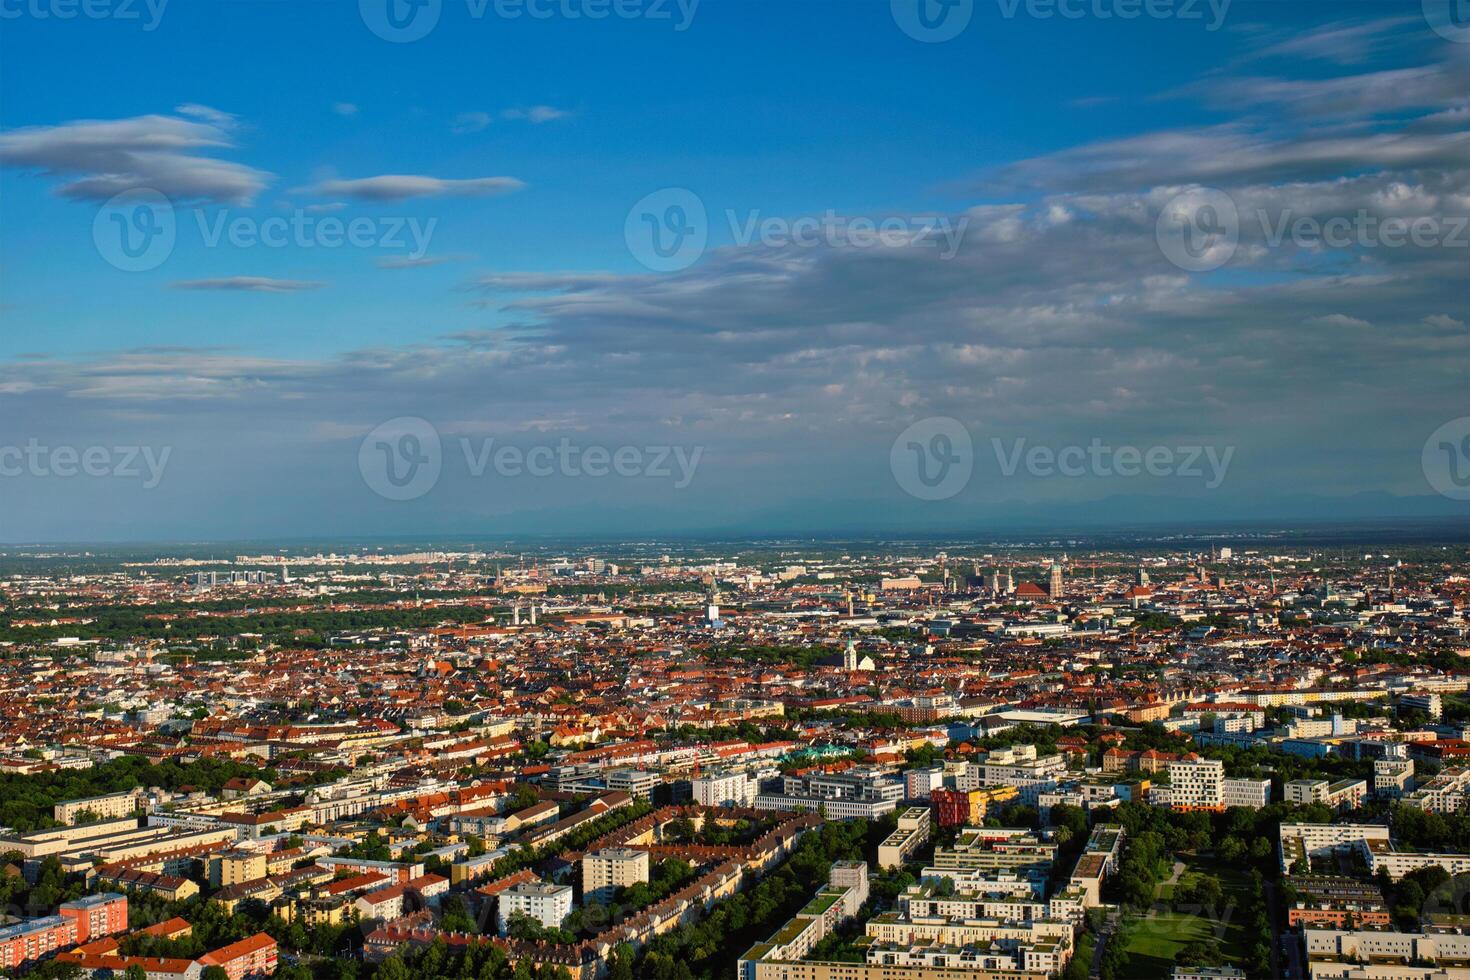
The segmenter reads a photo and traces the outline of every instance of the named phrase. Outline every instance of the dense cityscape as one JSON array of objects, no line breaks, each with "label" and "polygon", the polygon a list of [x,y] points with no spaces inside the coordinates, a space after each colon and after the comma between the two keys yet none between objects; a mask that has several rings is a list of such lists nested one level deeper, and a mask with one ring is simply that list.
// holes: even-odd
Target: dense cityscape
[{"label": "dense cityscape", "polygon": [[1470,980],[1470,0],[0,0],[0,980]]},{"label": "dense cityscape", "polygon": [[1048,977],[1456,977],[1465,970],[1470,778],[1470,551],[1463,545],[1308,546],[1251,539],[1099,549],[1061,540],[1005,545],[768,544],[307,549],[215,556],[203,550],[10,550],[0,580],[0,819],[8,924],[0,929],[0,968],[42,978],[123,976],[153,980],[462,977],[772,980],[1041,980]]}]

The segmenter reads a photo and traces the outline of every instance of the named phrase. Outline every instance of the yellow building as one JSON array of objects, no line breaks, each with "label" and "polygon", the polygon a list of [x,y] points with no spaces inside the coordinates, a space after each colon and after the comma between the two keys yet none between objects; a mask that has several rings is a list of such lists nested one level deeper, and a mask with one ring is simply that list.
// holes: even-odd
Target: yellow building
[{"label": "yellow building", "polygon": [[228,851],[210,857],[208,867],[208,878],[211,885],[217,888],[233,885],[266,877],[268,873],[268,858],[264,853],[243,851]]},{"label": "yellow building", "polygon": [[302,899],[285,904],[276,910],[288,922],[299,919],[304,926],[308,928],[324,925],[339,925],[357,920],[357,913],[352,903],[342,896],[323,897]]}]

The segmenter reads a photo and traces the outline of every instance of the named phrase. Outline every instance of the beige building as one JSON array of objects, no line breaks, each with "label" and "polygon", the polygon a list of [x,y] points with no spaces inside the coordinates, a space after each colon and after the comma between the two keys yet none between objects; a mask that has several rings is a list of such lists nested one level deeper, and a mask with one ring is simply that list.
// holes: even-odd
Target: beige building
[{"label": "beige building", "polygon": [[211,856],[208,867],[209,883],[217,888],[265,878],[268,872],[268,861],[265,853],[244,851],[230,851]]},{"label": "beige building", "polygon": [[650,859],[647,851],[630,848],[613,847],[586,854],[582,860],[582,878],[583,900],[609,901],[619,888],[650,881]]},{"label": "beige building", "polygon": [[930,810],[924,807],[914,807],[906,810],[899,816],[897,827],[879,846],[877,858],[880,869],[897,868],[911,861],[930,836],[931,825]]},{"label": "beige building", "polygon": [[741,962],[744,969],[738,976],[738,980],[1047,980],[1048,974],[1043,971],[987,970],[971,967],[903,966],[812,961],[794,962],[750,960]]},{"label": "beige building", "polygon": [[69,800],[56,803],[53,807],[53,818],[68,827],[76,824],[81,817],[85,823],[130,817],[137,813],[141,796],[140,791],[133,790],[94,797]]}]

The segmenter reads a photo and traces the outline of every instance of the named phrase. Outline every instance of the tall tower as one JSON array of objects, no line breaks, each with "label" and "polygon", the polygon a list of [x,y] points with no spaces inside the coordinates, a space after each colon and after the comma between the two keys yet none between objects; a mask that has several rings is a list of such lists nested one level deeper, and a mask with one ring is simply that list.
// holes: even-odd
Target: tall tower
[{"label": "tall tower", "polygon": [[707,605],[705,613],[705,618],[707,623],[714,623],[720,621],[719,596],[717,586],[712,580],[709,592]]},{"label": "tall tower", "polygon": [[855,646],[855,641],[848,639],[844,653],[844,669],[850,671],[856,670],[858,666],[858,655]]},{"label": "tall tower", "polygon": [[1052,598],[1057,598],[1061,596],[1064,587],[1063,572],[1060,564],[1055,562],[1051,566],[1049,571],[1048,588],[1048,595]]}]

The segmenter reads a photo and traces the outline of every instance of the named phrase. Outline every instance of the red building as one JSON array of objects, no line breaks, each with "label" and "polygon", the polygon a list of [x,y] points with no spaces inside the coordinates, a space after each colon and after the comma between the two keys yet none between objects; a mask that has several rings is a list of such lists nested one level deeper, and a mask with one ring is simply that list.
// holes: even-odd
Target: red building
[{"label": "red building", "polygon": [[64,918],[76,920],[76,943],[85,943],[92,939],[125,931],[128,925],[128,905],[126,896],[118,893],[105,893],[90,895],[59,905],[58,914]]},{"label": "red building", "polygon": [[267,933],[259,933],[206,954],[196,961],[202,967],[219,966],[225,970],[231,980],[243,980],[254,977],[270,977],[277,967],[278,949],[276,941]]},{"label": "red building", "polygon": [[0,928],[0,969],[12,969],[96,938],[124,931],[127,927],[127,898],[121,894],[107,893],[87,896],[61,905],[57,914]]},{"label": "red building", "polygon": [[956,790],[934,789],[931,794],[931,803],[934,809],[936,822],[939,827],[962,826],[969,822],[971,809],[970,793]]}]

